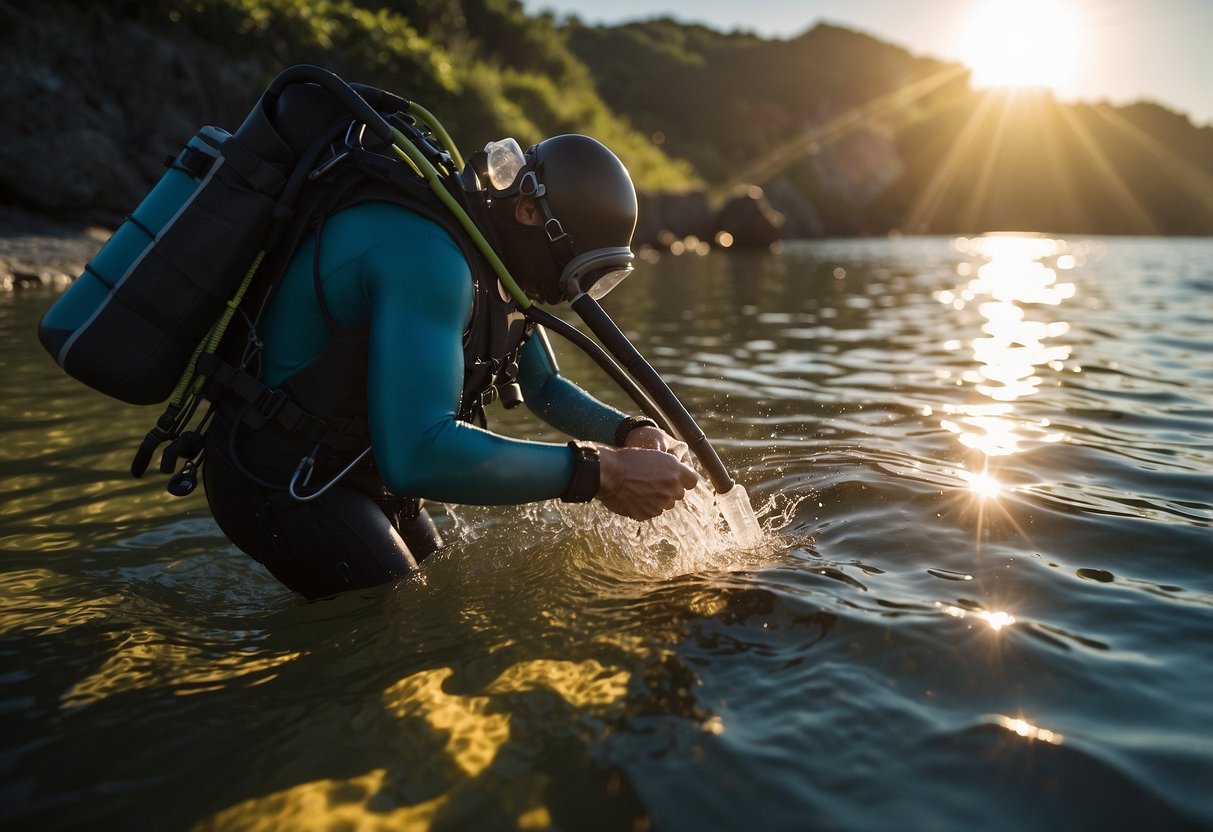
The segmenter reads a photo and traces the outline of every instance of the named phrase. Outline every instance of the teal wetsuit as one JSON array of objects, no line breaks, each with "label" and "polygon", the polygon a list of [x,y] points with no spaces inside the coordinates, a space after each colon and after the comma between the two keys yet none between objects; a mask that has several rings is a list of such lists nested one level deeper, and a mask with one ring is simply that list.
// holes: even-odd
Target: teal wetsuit
[{"label": "teal wetsuit", "polygon": [[[447,502],[474,504],[512,504],[556,498],[569,486],[574,456],[568,445],[511,439],[458,420],[464,373],[463,335],[469,323],[474,291],[469,265],[453,239],[438,225],[401,207],[372,201],[330,216],[323,227],[319,263],[320,284],[331,321],[349,328],[367,327],[366,414],[377,473],[391,494]],[[366,523],[365,505],[354,518],[348,504],[362,494],[341,484],[315,502],[303,503],[251,486],[228,464],[207,459],[207,491],[217,520],[237,545],[267,565],[286,585],[310,595],[385,582],[407,571],[429,546],[408,541],[408,518],[392,517],[400,509],[383,508],[404,546],[382,528],[365,543],[365,556],[349,543],[348,534]],[[314,237],[297,250],[260,328],[264,343],[262,381],[273,388],[322,357],[334,336],[316,295],[313,273]],[[530,338],[520,351],[518,380],[529,408],[548,423],[575,438],[611,442],[625,414],[598,401],[558,374],[541,338]],[[313,530],[293,546],[282,542],[303,512]],[[315,551],[315,539],[330,537],[331,563]],[[316,562],[306,580],[294,577],[299,561]]]}]

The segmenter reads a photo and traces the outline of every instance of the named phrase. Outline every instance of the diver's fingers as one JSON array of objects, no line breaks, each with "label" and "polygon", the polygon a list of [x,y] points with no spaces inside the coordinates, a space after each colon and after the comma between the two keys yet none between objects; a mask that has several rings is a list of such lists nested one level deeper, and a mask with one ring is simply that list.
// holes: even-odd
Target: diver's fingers
[{"label": "diver's fingers", "polygon": [[633,448],[613,449],[603,447],[600,451],[601,469],[601,485],[598,498],[610,511],[636,519],[650,519],[671,508],[684,497],[686,492],[698,483],[699,476],[692,468],[668,453],[646,449]]},{"label": "diver's fingers", "polygon": [[689,464],[691,459],[688,445],[684,442],[675,438],[659,428],[648,426],[643,426],[634,429],[627,434],[625,447],[649,449],[660,451],[673,455],[681,461]]}]

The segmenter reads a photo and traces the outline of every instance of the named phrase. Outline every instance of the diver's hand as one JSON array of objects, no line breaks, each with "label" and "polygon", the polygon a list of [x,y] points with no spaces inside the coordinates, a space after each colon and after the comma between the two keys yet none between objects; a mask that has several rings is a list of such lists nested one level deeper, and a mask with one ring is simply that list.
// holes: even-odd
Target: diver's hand
[{"label": "diver's hand", "polygon": [[626,434],[624,447],[650,449],[664,452],[674,456],[684,463],[690,464],[689,448],[686,443],[678,440],[659,428],[645,425],[633,429]]},{"label": "diver's hand", "polygon": [[603,445],[600,450],[600,489],[596,497],[612,512],[637,520],[648,520],[671,508],[684,497],[686,492],[697,484],[699,477],[693,468],[681,461],[672,453],[645,448],[612,448]]}]

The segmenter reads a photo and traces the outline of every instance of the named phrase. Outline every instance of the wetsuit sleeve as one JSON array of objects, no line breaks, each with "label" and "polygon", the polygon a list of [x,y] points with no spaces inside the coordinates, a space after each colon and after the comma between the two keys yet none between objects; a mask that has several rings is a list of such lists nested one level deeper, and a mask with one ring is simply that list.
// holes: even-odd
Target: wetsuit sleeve
[{"label": "wetsuit sleeve", "polygon": [[540,329],[526,343],[520,356],[518,381],[529,409],[537,416],[558,430],[575,438],[613,444],[616,430],[626,415],[596,399],[577,385],[561,375]]},{"label": "wetsuit sleeve", "polygon": [[462,336],[473,300],[470,273],[464,257],[449,239],[435,233],[420,244],[415,238],[404,245],[384,245],[365,255],[362,267],[371,319],[368,373],[368,411],[376,459],[383,481],[398,494],[466,504],[514,504],[558,497],[566,489],[572,473],[573,453],[567,446],[505,438],[457,420],[463,377]]}]

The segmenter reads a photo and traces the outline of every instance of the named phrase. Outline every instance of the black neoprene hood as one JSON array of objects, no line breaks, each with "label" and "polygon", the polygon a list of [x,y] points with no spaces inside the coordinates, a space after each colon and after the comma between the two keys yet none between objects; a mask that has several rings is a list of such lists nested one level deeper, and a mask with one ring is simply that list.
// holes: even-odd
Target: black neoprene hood
[{"label": "black neoprene hood", "polygon": [[546,191],[545,196],[552,215],[572,238],[573,250],[578,254],[607,247],[630,247],[637,216],[637,197],[631,178],[626,168],[610,149],[591,137],[575,134],[564,134],[547,139],[527,151],[527,156]]}]

